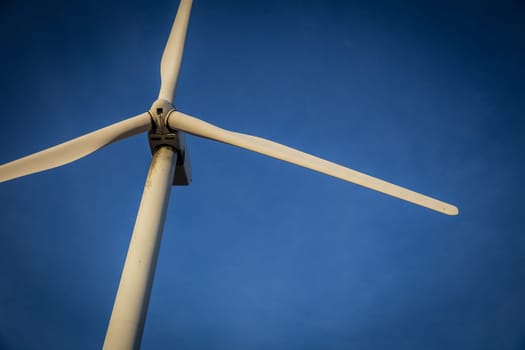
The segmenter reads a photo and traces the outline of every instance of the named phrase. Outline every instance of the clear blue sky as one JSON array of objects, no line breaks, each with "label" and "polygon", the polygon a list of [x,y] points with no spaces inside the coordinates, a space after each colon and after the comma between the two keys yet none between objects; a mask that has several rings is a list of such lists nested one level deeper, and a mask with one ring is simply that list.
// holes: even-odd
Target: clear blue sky
[{"label": "clear blue sky", "polygon": [[[195,0],[175,107],[223,127],[266,137],[459,205],[460,215],[452,218],[344,182],[233,147],[191,137],[189,143],[194,174],[192,186],[173,189],[143,341],[143,349],[523,349],[525,342],[525,225],[523,210],[525,166],[525,73],[525,9],[517,2],[410,2],[210,1]],[[96,349],[102,345],[150,158],[146,136],[136,136],[65,167],[0,184],[0,349]],[[178,2],[116,1],[52,1],[6,1],[0,7],[2,117],[0,159],[3,163],[147,110],[159,91],[159,61]]]}]

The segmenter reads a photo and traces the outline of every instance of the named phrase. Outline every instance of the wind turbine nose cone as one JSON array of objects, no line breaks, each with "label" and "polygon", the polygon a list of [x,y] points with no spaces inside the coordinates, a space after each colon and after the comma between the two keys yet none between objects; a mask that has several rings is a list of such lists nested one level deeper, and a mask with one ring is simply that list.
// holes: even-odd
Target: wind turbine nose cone
[{"label": "wind turbine nose cone", "polygon": [[175,109],[171,102],[168,101],[163,99],[157,99],[152,105],[150,109],[150,113],[155,116],[156,115],[167,115],[168,112]]}]

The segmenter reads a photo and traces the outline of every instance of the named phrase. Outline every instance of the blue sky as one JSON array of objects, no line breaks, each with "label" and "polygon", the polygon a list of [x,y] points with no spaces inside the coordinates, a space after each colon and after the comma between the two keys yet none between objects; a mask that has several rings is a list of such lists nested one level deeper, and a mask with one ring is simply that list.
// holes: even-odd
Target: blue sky
[{"label": "blue sky", "polygon": [[[191,186],[173,188],[143,341],[143,349],[175,348],[188,349],[521,349],[525,344],[525,225],[522,210],[524,168],[525,10],[518,3],[420,2],[268,1],[196,1],[193,7],[176,104],[177,109],[223,127],[271,139],[458,205],[461,215],[452,218],[316,173],[236,148],[193,137],[188,137],[194,176]],[[94,349],[102,345],[150,158],[146,135],[124,140],[74,164],[0,184],[0,263],[3,267],[0,289],[0,349]],[[139,1],[63,2],[10,1],[0,6],[2,120],[0,162],[6,162],[145,111],[157,96],[159,85],[159,61],[178,3],[164,1],[153,4]]]}]

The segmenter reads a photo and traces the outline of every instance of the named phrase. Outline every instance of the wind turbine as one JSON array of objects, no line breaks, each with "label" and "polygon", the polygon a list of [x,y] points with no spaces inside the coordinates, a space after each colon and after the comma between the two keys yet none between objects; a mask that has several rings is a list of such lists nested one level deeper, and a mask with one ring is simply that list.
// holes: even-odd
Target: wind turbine
[{"label": "wind turbine", "polygon": [[294,149],[262,138],[225,130],[178,111],[174,107],[175,95],[192,0],[181,0],[161,61],[161,86],[158,98],[146,112],[72,140],[0,166],[0,182],[5,181],[68,164],[116,141],[148,131],[148,138],[153,155],[117,294],[103,348],[112,349],[135,349],[140,345],[159,248],[171,185],[188,185],[191,180],[191,168],[185,140],[186,133],[225,143],[256,152],[348,181],[448,215],[458,215],[458,210],[455,206]]}]

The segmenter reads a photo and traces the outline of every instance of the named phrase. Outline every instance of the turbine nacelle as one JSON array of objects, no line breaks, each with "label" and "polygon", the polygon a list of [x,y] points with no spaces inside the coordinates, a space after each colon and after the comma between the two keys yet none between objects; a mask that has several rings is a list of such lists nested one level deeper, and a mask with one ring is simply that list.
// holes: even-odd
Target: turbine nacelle
[{"label": "turbine nacelle", "polygon": [[148,139],[152,155],[162,146],[167,146],[171,147],[177,151],[177,162],[173,182],[173,186],[183,186],[188,185],[191,181],[191,165],[185,141],[185,134],[180,131],[170,129],[168,125],[168,118],[175,110],[174,106],[168,101],[161,99],[157,99],[152,105],[148,113],[151,117],[152,123],[151,129],[148,133]]}]

